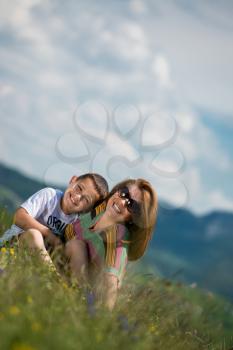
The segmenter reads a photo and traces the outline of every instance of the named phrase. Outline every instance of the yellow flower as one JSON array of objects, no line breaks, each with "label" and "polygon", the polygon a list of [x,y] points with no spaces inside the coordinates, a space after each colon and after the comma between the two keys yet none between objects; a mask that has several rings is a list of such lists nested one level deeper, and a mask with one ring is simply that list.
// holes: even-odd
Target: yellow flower
[{"label": "yellow flower", "polygon": [[4,247],[1,248],[1,253],[6,253],[7,251],[8,250]]},{"label": "yellow flower", "polygon": [[13,255],[14,257],[15,253],[14,248],[10,248],[9,250],[11,255]]},{"label": "yellow flower", "polygon": [[16,344],[14,344],[11,349],[12,350],[35,350],[37,349],[27,344],[21,343],[22,344],[18,343]]},{"label": "yellow flower", "polygon": [[36,322],[33,322],[35,323],[32,323],[31,327],[32,331],[37,332],[41,330],[42,328],[40,323]]},{"label": "yellow flower", "polygon": [[96,336],[96,342],[99,343],[103,340],[103,337],[101,333],[97,333]]},{"label": "yellow flower", "polygon": [[62,282],[64,283],[62,284],[64,288],[64,289],[68,289],[68,286],[66,282]]},{"label": "yellow flower", "polygon": [[158,333],[157,326],[154,324],[150,324],[148,328],[149,333],[155,334]]},{"label": "yellow flower", "polygon": [[27,298],[27,302],[30,304],[34,303],[33,302],[33,300],[31,296],[28,296]]},{"label": "yellow flower", "polygon": [[9,308],[9,313],[12,315],[19,315],[20,314],[20,310],[16,305],[15,307],[14,305]]}]

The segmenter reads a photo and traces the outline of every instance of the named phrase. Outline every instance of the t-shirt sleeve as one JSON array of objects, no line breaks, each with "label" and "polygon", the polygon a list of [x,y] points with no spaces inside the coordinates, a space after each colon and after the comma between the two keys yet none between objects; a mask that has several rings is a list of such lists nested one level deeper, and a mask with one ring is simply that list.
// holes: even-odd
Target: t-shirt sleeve
[{"label": "t-shirt sleeve", "polygon": [[30,215],[34,218],[38,218],[48,205],[51,200],[56,196],[56,190],[51,188],[45,188],[37,192],[30,197],[23,203],[22,202],[21,207],[25,209],[28,213]]},{"label": "t-shirt sleeve", "polygon": [[129,233],[125,226],[121,225],[117,225],[117,239],[115,251],[115,259],[114,264],[105,267],[105,272],[113,275],[117,277],[118,278],[119,286],[121,285],[123,277],[124,277],[128,260],[128,245],[127,241],[129,234]]},{"label": "t-shirt sleeve", "polygon": [[122,246],[116,248],[115,263],[114,265],[105,267],[105,272],[108,273],[109,273],[117,277],[120,284],[121,284],[126,271],[126,268],[128,260],[127,247]]}]

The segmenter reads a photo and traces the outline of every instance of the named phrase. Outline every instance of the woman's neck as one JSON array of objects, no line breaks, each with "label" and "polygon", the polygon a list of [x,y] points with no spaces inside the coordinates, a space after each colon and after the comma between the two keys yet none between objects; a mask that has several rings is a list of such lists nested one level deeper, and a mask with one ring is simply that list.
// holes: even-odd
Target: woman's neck
[{"label": "woman's neck", "polygon": [[95,224],[93,228],[94,231],[101,230],[102,230],[108,227],[113,225],[115,223],[108,214],[106,210],[105,212],[102,216]]}]

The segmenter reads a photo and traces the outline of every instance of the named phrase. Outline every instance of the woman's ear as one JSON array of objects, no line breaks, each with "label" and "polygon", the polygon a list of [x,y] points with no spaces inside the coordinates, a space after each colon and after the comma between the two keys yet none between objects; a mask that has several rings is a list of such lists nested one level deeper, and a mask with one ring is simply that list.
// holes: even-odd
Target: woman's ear
[{"label": "woman's ear", "polygon": [[75,183],[76,181],[77,183],[78,177],[74,175],[74,177],[73,175],[69,182],[70,185]]}]

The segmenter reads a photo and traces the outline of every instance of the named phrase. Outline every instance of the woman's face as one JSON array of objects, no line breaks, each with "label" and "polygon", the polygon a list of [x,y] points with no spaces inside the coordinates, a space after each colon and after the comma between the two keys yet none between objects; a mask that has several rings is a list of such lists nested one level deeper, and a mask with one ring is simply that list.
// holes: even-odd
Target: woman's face
[{"label": "woman's face", "polygon": [[111,218],[114,223],[121,223],[130,221],[132,218],[132,213],[133,211],[136,215],[135,211],[139,210],[142,199],[142,194],[140,189],[135,185],[129,185],[114,193],[109,199],[107,203],[106,212]]}]

